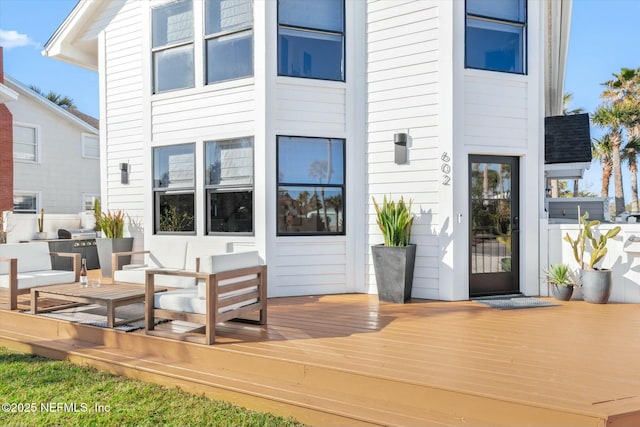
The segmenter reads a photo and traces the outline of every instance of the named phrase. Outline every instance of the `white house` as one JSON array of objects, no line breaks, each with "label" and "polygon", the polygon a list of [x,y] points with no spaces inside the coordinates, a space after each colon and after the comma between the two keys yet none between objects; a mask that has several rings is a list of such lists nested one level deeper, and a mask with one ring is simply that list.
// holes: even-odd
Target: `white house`
[{"label": "white house", "polygon": [[[196,0],[115,0],[104,2],[81,0],[47,43],[44,54],[100,72],[102,194],[104,207],[124,210],[143,228],[143,242],[183,239],[207,239],[255,245],[269,266],[269,296],[376,291],[370,246],[381,242],[371,199],[385,196],[411,198],[416,218],[411,241],[417,244],[413,297],[460,301],[475,295],[521,292],[531,295],[540,294],[540,221],[545,218],[544,116],[560,115],[572,0],[506,0],[490,2],[478,0]],[[121,182],[123,169],[130,179]]]},{"label": "white house", "polygon": [[73,214],[87,210],[93,209],[93,200],[100,197],[99,133],[96,120],[80,113],[75,114],[57,105],[30,89],[11,76],[4,75],[5,85],[19,95],[17,99],[6,104],[13,117],[13,213],[38,213],[42,207],[46,213],[57,214]]}]

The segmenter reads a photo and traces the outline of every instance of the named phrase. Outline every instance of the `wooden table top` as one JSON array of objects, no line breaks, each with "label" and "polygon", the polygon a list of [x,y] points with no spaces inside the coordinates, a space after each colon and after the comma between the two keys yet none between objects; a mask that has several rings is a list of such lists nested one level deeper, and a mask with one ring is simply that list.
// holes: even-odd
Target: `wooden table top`
[{"label": "wooden table top", "polygon": [[[38,288],[32,288],[32,290],[36,290],[40,293],[44,293],[54,295],[63,295],[75,297],[82,297],[97,298],[106,300],[123,298],[135,296],[144,296],[145,292],[145,286],[138,284],[129,284],[125,283],[111,284],[103,284],[99,287],[82,287],[79,282],[73,283],[47,286]],[[166,291],[166,288],[156,286],[154,291],[159,292]]]}]

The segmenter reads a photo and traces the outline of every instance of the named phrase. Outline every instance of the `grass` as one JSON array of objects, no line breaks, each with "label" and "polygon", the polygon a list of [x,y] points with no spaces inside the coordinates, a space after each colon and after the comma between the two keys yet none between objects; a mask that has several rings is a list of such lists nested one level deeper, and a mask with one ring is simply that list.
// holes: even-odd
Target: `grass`
[{"label": "grass", "polygon": [[95,369],[75,365],[69,362],[52,360],[32,355],[16,353],[0,347],[0,425],[5,425],[108,426],[161,426],[303,426],[295,420],[257,412],[224,402],[214,401],[202,396],[192,395],[175,388],[169,388],[108,374]]}]

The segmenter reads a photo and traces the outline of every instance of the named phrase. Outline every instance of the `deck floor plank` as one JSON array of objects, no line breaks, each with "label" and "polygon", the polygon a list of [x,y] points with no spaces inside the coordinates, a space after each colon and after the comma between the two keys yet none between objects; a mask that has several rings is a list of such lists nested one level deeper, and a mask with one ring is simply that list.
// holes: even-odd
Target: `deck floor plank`
[{"label": "deck floor plank", "polygon": [[[145,379],[171,383],[170,377],[207,390],[220,389],[237,399],[245,393],[248,401],[271,402],[274,409],[296,414],[312,424],[321,422],[319,414],[360,424],[407,425],[519,425],[519,421],[541,425],[569,425],[640,424],[640,314],[636,305],[618,304],[596,305],[578,301],[562,302],[556,307],[498,311],[473,302],[412,301],[403,305],[378,303],[376,295],[332,295],[270,299],[268,326],[226,322],[216,327],[217,343],[210,347],[147,336],[141,331],[126,334],[46,319],[41,322],[25,322],[16,317],[27,315],[0,311],[0,338],[5,342],[32,342],[44,348],[69,345],[75,357],[101,364],[118,366],[128,376],[143,371]],[[3,333],[7,324],[14,330]],[[159,328],[173,328],[170,323]]]}]

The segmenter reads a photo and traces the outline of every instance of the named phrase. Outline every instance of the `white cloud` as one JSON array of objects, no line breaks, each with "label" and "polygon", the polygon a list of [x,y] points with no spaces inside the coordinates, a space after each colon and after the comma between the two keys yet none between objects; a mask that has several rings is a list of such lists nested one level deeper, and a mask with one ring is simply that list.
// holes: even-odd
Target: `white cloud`
[{"label": "white cloud", "polygon": [[6,49],[10,49],[18,47],[32,46],[39,49],[40,44],[30,39],[28,35],[18,33],[17,31],[11,30],[4,30],[0,29],[0,46],[2,46]]}]

